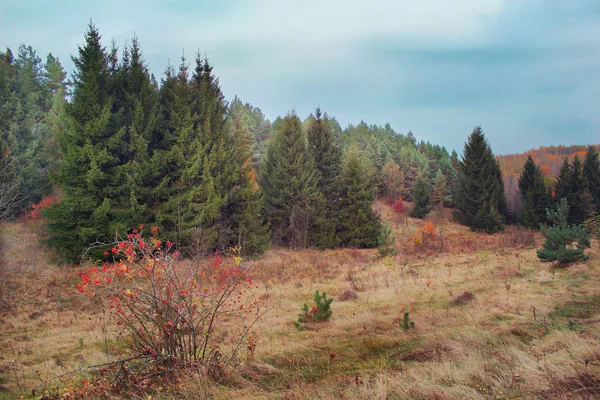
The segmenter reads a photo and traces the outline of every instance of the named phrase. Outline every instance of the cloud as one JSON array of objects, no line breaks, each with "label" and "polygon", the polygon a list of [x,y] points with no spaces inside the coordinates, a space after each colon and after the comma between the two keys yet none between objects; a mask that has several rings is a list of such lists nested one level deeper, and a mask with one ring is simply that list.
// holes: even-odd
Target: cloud
[{"label": "cloud", "polygon": [[459,150],[474,125],[482,124],[496,153],[524,150],[535,145],[597,141],[600,116],[596,110],[600,92],[600,44],[594,39],[600,36],[600,3],[596,0],[561,2],[550,0],[448,0],[408,1],[376,0],[365,1],[269,0],[216,2],[189,0],[105,1],[85,4],[72,0],[48,0],[0,1],[0,36],[14,49],[21,42],[30,44],[42,54],[52,51],[71,70],[69,55],[76,53],[89,19],[93,18],[108,45],[113,38],[120,46],[135,34],[139,37],[147,62],[154,73],[160,77],[168,62],[178,64],[184,49],[189,60],[197,50],[208,54],[228,99],[236,95],[260,107],[271,120],[293,108],[303,117],[319,105],[343,124],[363,121],[380,124],[389,122],[396,131],[405,132],[411,128],[416,136]]}]

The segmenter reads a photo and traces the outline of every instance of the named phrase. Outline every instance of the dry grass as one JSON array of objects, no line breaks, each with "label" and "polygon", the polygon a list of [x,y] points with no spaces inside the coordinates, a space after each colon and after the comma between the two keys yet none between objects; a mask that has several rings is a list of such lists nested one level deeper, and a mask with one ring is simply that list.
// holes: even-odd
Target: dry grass
[{"label": "dry grass", "polygon": [[[250,353],[236,373],[216,383],[195,375],[186,378],[176,394],[158,394],[157,398],[220,399],[429,399],[600,398],[600,335],[599,250],[596,242],[590,251],[590,261],[554,271],[536,259],[535,249],[520,243],[536,237],[513,232],[493,236],[474,234],[439,217],[435,226],[444,230],[446,245],[443,251],[432,248],[423,253],[412,240],[424,222],[410,219],[396,229],[398,256],[379,261],[374,250],[291,251],[275,248],[253,263],[263,294],[278,305],[255,331],[257,345],[252,358]],[[90,304],[72,293],[74,270],[47,265],[43,253],[28,262],[32,268],[20,278],[32,287],[0,321],[3,328],[0,343],[0,385],[14,392],[28,391],[45,377],[102,359],[104,341],[112,337],[96,320],[102,315]],[[302,304],[310,299],[317,289],[334,298],[332,319],[299,332],[293,325]],[[4,236],[29,235],[19,224],[4,227]],[[415,327],[406,331],[399,326],[406,311]],[[347,298],[351,292],[357,295],[356,299]]]}]

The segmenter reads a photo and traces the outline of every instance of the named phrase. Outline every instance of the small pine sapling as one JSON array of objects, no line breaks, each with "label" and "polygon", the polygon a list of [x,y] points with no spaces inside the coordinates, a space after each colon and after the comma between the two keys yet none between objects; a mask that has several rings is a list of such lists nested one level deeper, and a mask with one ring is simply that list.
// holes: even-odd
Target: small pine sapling
[{"label": "small pine sapling", "polygon": [[308,304],[304,303],[298,318],[299,319],[293,325],[298,329],[303,331],[305,323],[325,321],[331,317],[332,313],[330,306],[333,301],[332,297],[328,299],[325,292],[321,293],[317,290],[313,297],[316,305],[309,310]]},{"label": "small pine sapling", "polygon": [[331,317],[332,313],[330,306],[334,299],[330,298],[328,300],[325,291],[321,295],[318,290],[315,292],[314,299],[317,307],[310,311],[315,321],[323,321],[327,320]]},{"label": "small pine sapling", "polygon": [[542,235],[546,238],[542,248],[537,251],[538,258],[544,262],[552,262],[557,261],[561,264],[566,264],[577,261],[587,259],[587,255],[584,254],[584,249],[590,247],[590,241],[589,234],[583,226],[579,225],[568,225],[567,218],[569,211],[569,207],[565,198],[562,198],[556,209],[546,209],[547,219],[554,224],[549,227],[540,226]]},{"label": "small pine sapling", "polygon": [[401,326],[404,330],[408,330],[412,328],[414,328],[415,325],[413,321],[410,320],[409,312],[404,312],[404,315],[403,320]]},{"label": "small pine sapling", "polygon": [[386,225],[381,227],[380,233],[378,237],[378,256],[381,258],[391,255],[395,255],[395,250],[394,246],[395,242],[395,238],[392,232],[392,228]]}]

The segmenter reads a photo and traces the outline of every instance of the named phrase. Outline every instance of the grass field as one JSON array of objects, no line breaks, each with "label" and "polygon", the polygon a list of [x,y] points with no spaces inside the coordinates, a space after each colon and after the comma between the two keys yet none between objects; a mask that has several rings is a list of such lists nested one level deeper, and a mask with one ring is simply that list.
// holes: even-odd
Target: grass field
[{"label": "grass field", "polygon": [[[152,395],[157,398],[222,399],[483,399],[552,398],[563,399],[600,398],[600,250],[594,241],[588,261],[557,270],[538,262],[532,240],[541,243],[541,236],[512,231],[493,236],[472,233],[440,216],[435,219],[436,240],[418,244],[422,221],[403,218],[394,230],[398,255],[378,260],[376,250],[334,250],[328,251],[271,249],[258,261],[249,261],[263,296],[273,302],[274,308],[254,331],[255,350],[242,353],[243,362],[238,369],[218,382],[192,375],[184,378],[176,389]],[[0,278],[0,297],[6,299],[0,318],[0,398],[28,397],[54,376],[104,361],[106,344],[117,345],[115,333],[98,304],[74,291],[78,269],[52,263],[53,255],[38,242],[39,227],[15,223],[2,226],[3,265]],[[332,319],[298,330],[293,325],[304,302],[310,302],[316,289],[334,298]],[[383,217],[392,221],[391,210],[382,204],[376,204]],[[406,330],[402,326],[406,311],[414,326]],[[89,377],[91,372],[83,370],[74,374],[74,380]],[[68,375],[49,384],[68,386]]]}]

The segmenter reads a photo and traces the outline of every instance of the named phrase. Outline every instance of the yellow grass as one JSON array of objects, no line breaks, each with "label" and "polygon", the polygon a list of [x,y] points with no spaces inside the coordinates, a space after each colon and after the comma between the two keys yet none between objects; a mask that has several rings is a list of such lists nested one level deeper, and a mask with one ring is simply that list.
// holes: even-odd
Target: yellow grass
[{"label": "yellow grass", "polygon": [[[194,374],[185,378],[176,393],[155,394],[156,398],[223,399],[439,399],[600,398],[600,327],[600,251],[594,242],[589,261],[554,271],[537,260],[534,247],[513,248],[508,234],[491,236],[474,234],[439,217],[435,225],[446,232],[446,250],[439,255],[437,248],[422,250],[412,240],[423,223],[412,219],[396,227],[398,256],[383,260],[377,259],[375,250],[294,251],[274,248],[252,264],[261,290],[277,305],[255,331],[257,346],[253,357],[244,353],[241,367],[218,383]],[[102,313],[73,290],[77,275],[72,268],[48,265],[45,250],[35,242],[35,235],[20,224],[4,226],[5,255],[9,258],[19,257],[23,270],[10,278],[19,282],[18,287],[31,287],[26,294],[21,290],[12,311],[0,317],[0,385],[12,393],[1,392],[7,399],[30,391],[45,379],[82,366],[102,362],[104,344],[113,345],[114,332],[103,328]],[[293,325],[304,302],[310,302],[316,289],[334,298],[332,319],[298,330]],[[399,327],[406,311],[416,326],[406,331]],[[464,304],[452,303],[465,291],[475,296]],[[357,294],[357,300],[337,300],[347,290]],[[389,212],[384,205],[377,204],[383,212]]]}]

